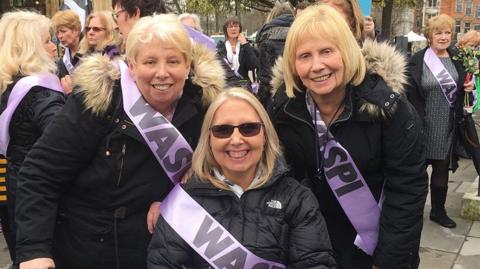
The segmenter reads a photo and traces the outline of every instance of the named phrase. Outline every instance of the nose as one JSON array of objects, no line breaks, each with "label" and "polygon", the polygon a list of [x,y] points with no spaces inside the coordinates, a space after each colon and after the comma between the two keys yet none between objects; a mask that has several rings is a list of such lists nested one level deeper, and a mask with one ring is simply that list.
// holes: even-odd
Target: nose
[{"label": "nose", "polygon": [[239,131],[238,128],[234,128],[234,130],[231,136],[230,143],[230,144],[234,145],[238,145],[243,144],[244,140],[243,141],[243,137]]},{"label": "nose", "polygon": [[168,71],[165,64],[160,63],[160,64],[157,65],[156,76],[157,77],[161,79],[164,79],[168,77],[169,75]]},{"label": "nose", "polygon": [[314,56],[312,59],[312,71],[316,72],[317,71],[321,71],[325,66],[325,65],[322,60],[321,57],[317,56]]}]

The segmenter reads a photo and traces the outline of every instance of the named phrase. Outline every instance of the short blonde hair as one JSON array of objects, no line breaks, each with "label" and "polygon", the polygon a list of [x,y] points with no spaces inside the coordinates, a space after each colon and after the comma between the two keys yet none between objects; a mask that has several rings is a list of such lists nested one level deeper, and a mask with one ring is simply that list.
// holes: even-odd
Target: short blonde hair
[{"label": "short blonde hair", "polygon": [[174,14],[160,14],[151,16],[143,17],[134,25],[128,36],[126,46],[126,55],[129,62],[136,63],[136,58],[138,54],[140,45],[150,43],[155,39],[165,44],[181,51],[184,56],[187,63],[190,64],[192,60],[192,43],[184,27],[176,17]]},{"label": "short blonde hair", "polygon": [[467,43],[475,43],[474,48],[478,46],[480,43],[480,34],[478,31],[474,30],[471,30],[461,36],[458,43],[458,47],[462,48],[466,46]]},{"label": "short blonde hair", "polygon": [[434,32],[437,31],[447,28],[451,31],[452,35],[453,36],[455,24],[455,21],[449,16],[445,14],[440,14],[429,19],[427,25],[425,29],[425,35],[427,38],[429,42],[430,42]]},{"label": "short blonde hair", "polygon": [[301,91],[301,83],[295,68],[296,54],[299,44],[305,37],[310,36],[327,40],[337,46],[341,55],[345,70],[344,69],[343,85],[350,83],[354,85],[359,85],[364,79],[366,71],[366,64],[360,48],[355,38],[343,17],[333,8],[327,5],[321,4],[307,7],[297,19],[293,23],[287,35],[283,57],[283,62],[284,80],[286,89],[286,93],[290,98],[294,98],[294,89]]},{"label": "short blonde hair", "polygon": [[184,13],[178,16],[178,20],[183,23],[183,20],[188,19],[192,19],[192,20],[194,23],[194,29],[200,32],[203,32],[203,30],[201,26],[201,22],[199,17],[198,16],[198,15],[190,13]]},{"label": "short blonde hair", "polygon": [[72,30],[76,30],[80,32],[81,32],[81,24],[79,16],[74,11],[70,10],[62,10],[64,11],[60,11],[56,12],[52,18],[52,26],[55,32],[57,32],[59,27],[65,27]]},{"label": "short blonde hair", "polygon": [[49,32],[51,24],[50,20],[46,17],[37,13],[28,11],[5,12],[0,20],[0,94],[13,82],[12,77],[18,73],[25,76],[37,73],[55,73],[56,66],[49,53],[44,46],[44,34]]},{"label": "short blonde hair", "polygon": [[230,88],[220,93],[211,104],[206,112],[202,126],[198,145],[193,155],[192,167],[195,174],[204,182],[209,182],[218,188],[225,189],[229,189],[225,183],[214,176],[213,168],[220,169],[219,165],[215,160],[210,145],[210,128],[214,119],[215,114],[219,107],[227,101],[233,99],[241,100],[247,103],[256,111],[259,116],[260,120],[263,124],[265,141],[265,147],[256,172],[260,172],[260,177],[258,183],[251,187],[254,188],[260,187],[269,181],[273,174],[275,164],[280,154],[279,140],[273,125],[267,113],[262,105],[254,95],[242,88]]},{"label": "short blonde hair", "polygon": [[117,25],[113,19],[111,11],[98,11],[93,13],[88,16],[85,22],[85,27],[88,26],[92,18],[98,18],[100,21],[106,33],[105,39],[94,47],[90,47],[87,37],[87,33],[84,33],[84,36],[80,42],[79,53],[84,54],[90,50],[99,51],[103,50],[105,47],[113,45],[119,45],[119,35],[116,29]]}]

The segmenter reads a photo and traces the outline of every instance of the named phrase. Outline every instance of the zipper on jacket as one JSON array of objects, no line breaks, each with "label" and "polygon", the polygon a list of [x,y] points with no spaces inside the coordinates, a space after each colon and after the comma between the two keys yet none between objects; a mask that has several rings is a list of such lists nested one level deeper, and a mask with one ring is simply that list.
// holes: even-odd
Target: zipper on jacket
[{"label": "zipper on jacket", "polygon": [[117,188],[120,184],[123,171],[124,161],[126,153],[126,143],[123,143],[122,147],[121,154],[120,169],[117,181]]}]

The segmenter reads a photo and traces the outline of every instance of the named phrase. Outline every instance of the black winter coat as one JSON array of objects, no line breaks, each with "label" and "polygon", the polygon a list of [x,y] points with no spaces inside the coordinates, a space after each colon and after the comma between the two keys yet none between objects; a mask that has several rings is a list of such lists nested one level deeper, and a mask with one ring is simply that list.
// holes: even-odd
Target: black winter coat
[{"label": "black winter coat", "polygon": [[[249,43],[245,43],[247,44],[240,45],[239,60],[239,67],[238,72],[244,79],[249,80],[248,71],[253,71],[258,68],[258,58],[254,48]],[[222,59],[227,58],[227,53],[224,40],[217,43],[217,52],[218,56]]]},{"label": "black winter coat", "polygon": [[[256,255],[262,258],[287,265],[287,268],[335,268],[335,262],[333,258],[326,228],[323,218],[318,209],[318,204],[312,193],[296,181],[285,174],[286,168],[279,164],[270,181],[260,188],[248,190],[239,198],[232,192],[218,189],[210,183],[201,182],[195,175],[183,188],[242,244]],[[173,268],[210,268],[208,263],[187,244],[171,227],[161,216],[149,247],[148,262],[148,269]],[[282,208],[273,208],[268,206],[271,201],[279,201]]]},{"label": "black winter coat", "polygon": [[[369,41],[364,46],[364,54],[371,54],[368,59],[385,59],[382,63],[367,65],[375,68],[382,67],[381,73],[388,76],[387,81],[377,75],[367,75],[363,83],[358,86],[348,86],[345,102],[345,110],[329,128],[335,138],[350,154],[376,200],[378,201],[383,189],[384,199],[380,220],[379,240],[373,258],[365,254],[354,245],[356,233],[325,179],[316,175],[316,170],[318,166],[316,162],[315,133],[313,122],[305,103],[305,92],[296,92],[295,98],[288,98],[282,87],[275,94],[271,109],[271,116],[284,148],[285,158],[292,168],[292,175],[313,190],[319,201],[320,207],[326,221],[337,264],[343,269],[360,268],[371,268],[373,263],[381,268],[398,269],[418,267],[419,259],[418,253],[423,220],[423,210],[427,192],[428,183],[425,165],[424,146],[420,120],[413,107],[400,92],[392,91],[390,84],[398,86],[395,90],[401,90],[401,69],[406,64],[393,58],[399,56],[384,44],[378,47]],[[379,51],[382,57],[375,56]]]},{"label": "black winter coat", "polygon": [[[59,78],[62,78],[66,76],[67,75],[71,75],[64,63],[63,61],[63,57],[62,57],[57,60],[57,74]],[[71,62],[75,67],[78,63],[79,65],[80,58],[83,56],[79,53],[76,53],[74,57],[72,59],[71,57]]]}]

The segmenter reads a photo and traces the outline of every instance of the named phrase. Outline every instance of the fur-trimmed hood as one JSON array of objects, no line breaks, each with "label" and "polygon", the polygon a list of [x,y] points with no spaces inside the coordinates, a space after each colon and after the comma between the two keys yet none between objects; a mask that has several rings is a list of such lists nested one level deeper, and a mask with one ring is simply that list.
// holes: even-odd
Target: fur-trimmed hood
[{"label": "fur-trimmed hood", "polygon": [[[120,72],[115,64],[106,56],[99,54],[95,54],[82,59],[82,62],[76,69],[73,76],[73,80],[76,92],[84,94],[84,104],[87,109],[98,115],[106,112],[112,102],[113,88],[116,80],[120,79]],[[203,105],[208,106],[215,97],[225,87],[225,74],[220,62],[215,57],[215,53],[201,44],[195,43],[192,46],[193,53],[191,69],[191,79],[192,83],[199,86],[203,89],[202,100]]]},{"label": "fur-trimmed hood", "polygon": [[[367,39],[363,44],[362,52],[366,62],[367,74],[375,74],[380,76],[385,82],[388,87],[395,93],[399,95],[404,95],[404,86],[407,82],[406,75],[405,75],[407,63],[405,57],[392,46],[384,42],[379,42]],[[276,63],[272,70],[272,78],[271,82],[272,88],[272,96],[274,96],[277,91],[282,88],[284,83],[283,76],[283,58],[280,57],[276,62]],[[384,116],[389,114],[385,112],[383,107],[366,101],[360,108],[361,111],[367,111],[372,117]]]}]

